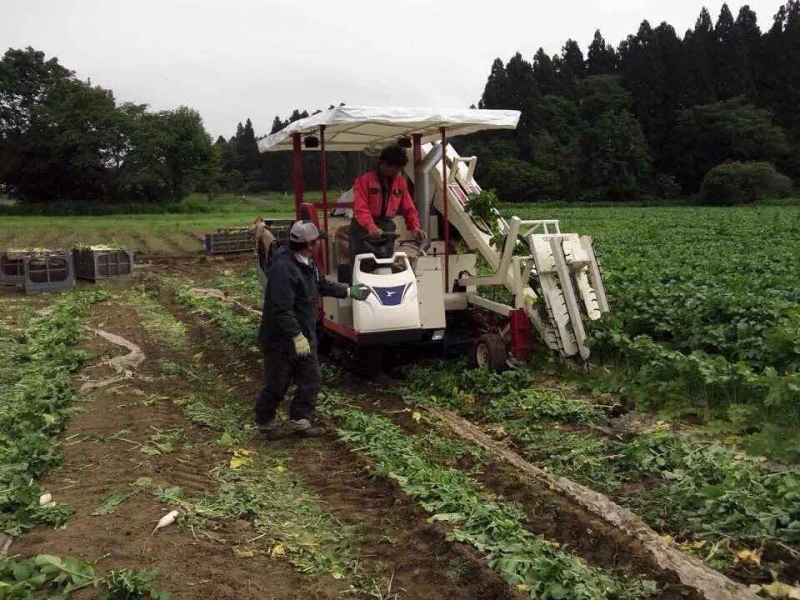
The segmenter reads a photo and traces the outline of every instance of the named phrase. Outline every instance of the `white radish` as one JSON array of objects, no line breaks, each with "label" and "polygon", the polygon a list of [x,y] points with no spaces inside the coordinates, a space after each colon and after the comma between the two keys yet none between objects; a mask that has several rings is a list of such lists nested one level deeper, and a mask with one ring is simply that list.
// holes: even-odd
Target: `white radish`
[{"label": "white radish", "polygon": [[160,529],[168,526],[174,523],[179,515],[179,511],[173,510],[168,513],[160,519],[158,523],[152,532],[150,538],[154,535],[156,531]]},{"label": "white radish", "polygon": [[39,502],[40,506],[45,506],[49,505],[52,501],[52,495],[49,493],[45,493],[40,496]]}]

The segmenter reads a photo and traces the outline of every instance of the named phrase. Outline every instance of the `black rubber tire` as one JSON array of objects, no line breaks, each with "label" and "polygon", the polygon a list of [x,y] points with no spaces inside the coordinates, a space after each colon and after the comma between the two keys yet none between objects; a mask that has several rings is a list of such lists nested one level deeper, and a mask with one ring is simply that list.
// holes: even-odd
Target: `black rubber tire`
[{"label": "black rubber tire", "polygon": [[471,363],[474,368],[483,368],[498,373],[502,372],[507,366],[508,350],[506,342],[500,335],[492,333],[487,333],[480,336],[476,341],[472,349],[471,356]]}]

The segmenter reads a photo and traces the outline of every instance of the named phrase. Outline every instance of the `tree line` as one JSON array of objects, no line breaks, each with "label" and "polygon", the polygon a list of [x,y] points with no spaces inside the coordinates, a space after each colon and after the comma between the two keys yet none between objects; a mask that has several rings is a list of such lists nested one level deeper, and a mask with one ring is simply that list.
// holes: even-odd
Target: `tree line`
[{"label": "tree line", "polygon": [[146,105],[116,102],[112,91],[77,79],[74,73],[60,64],[56,58],[46,59],[43,52],[28,48],[8,50],[0,61],[0,190],[28,203],[48,203],[59,201],[91,204],[154,203],[177,201],[215,176],[220,164],[198,112],[185,107],[165,111],[151,112]]},{"label": "tree line", "polygon": [[[293,184],[292,156],[290,152],[269,152],[260,154],[257,145],[257,138],[250,118],[243,124],[238,124],[236,133],[229,139],[219,136],[214,145],[221,158],[221,169],[215,184],[217,188],[244,193],[267,191],[291,191]],[[349,188],[355,178],[367,162],[361,153],[347,152],[326,152],[327,184],[332,193]],[[309,189],[320,189],[321,168],[319,152],[308,152],[304,154],[303,170],[304,188]],[[275,116],[269,134],[277,132],[293,122],[310,116],[309,112],[295,109],[287,120]],[[319,109],[312,114],[321,113]]]},{"label": "tree line", "polygon": [[[786,195],[800,178],[800,4],[800,0],[788,0],[763,32],[754,11],[743,5],[735,18],[725,3],[715,23],[706,8],[682,37],[665,21],[654,28],[647,21],[614,48],[597,30],[586,52],[571,38],[553,57],[540,48],[530,61],[518,53],[505,62],[499,58],[493,62],[478,107],[493,109],[516,109],[523,113],[516,131],[485,132],[458,139],[455,143],[462,155],[478,155],[478,180],[506,201],[625,201],[650,196],[665,198],[697,194],[710,203],[750,202],[764,195]],[[234,135],[211,142],[198,113],[186,107],[156,112],[141,104],[117,103],[111,91],[77,79],[74,73],[37,50],[8,50],[0,61],[0,191],[34,204],[61,200],[92,203],[165,203],[178,201],[191,190],[249,192],[292,189],[292,153],[259,153],[251,119],[239,124]],[[327,153],[329,189],[347,189],[358,172],[371,163],[358,153]],[[320,154],[312,151],[304,159],[304,183],[307,188],[319,189]],[[309,114],[307,110],[294,110],[288,119],[274,118],[270,134]]]},{"label": "tree line", "polygon": [[529,63],[519,52],[506,62],[494,60],[479,106],[485,108],[522,110],[522,116],[516,132],[475,135],[458,149],[484,158],[479,163],[479,179],[484,187],[495,187],[503,199],[533,201],[545,199],[598,200],[626,200],[648,195],[664,197],[701,193],[711,202],[747,201],[764,194],[787,194],[792,184],[782,173],[800,182],[800,1],[792,0],[780,7],[768,29],[761,31],[754,11],[743,5],[735,19],[725,3],[715,23],[704,7],[693,28],[680,37],[672,26],[664,22],[654,28],[646,21],[614,49],[597,30],[585,55],[576,41],[568,39],[559,55],[549,56],[540,48]]}]

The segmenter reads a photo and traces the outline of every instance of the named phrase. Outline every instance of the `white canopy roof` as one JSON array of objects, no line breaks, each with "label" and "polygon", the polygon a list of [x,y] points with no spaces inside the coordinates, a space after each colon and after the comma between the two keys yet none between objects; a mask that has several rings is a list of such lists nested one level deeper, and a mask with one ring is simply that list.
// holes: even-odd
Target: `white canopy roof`
[{"label": "white canopy roof", "polygon": [[409,136],[416,133],[421,134],[423,143],[430,142],[440,139],[440,127],[446,127],[447,138],[492,129],[515,129],[521,112],[513,110],[453,109],[340,106],[294,122],[280,131],[260,139],[258,145],[260,152],[292,150],[292,133],[319,135],[319,126],[325,125],[326,151],[361,151],[381,148],[395,141],[401,136]]}]

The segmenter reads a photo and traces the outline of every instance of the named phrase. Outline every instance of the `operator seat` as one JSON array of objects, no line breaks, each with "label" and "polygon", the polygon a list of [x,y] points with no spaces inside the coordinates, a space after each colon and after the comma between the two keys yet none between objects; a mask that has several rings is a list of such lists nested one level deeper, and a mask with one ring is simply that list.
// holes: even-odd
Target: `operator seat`
[{"label": "operator seat", "polygon": [[349,223],[336,228],[334,235],[334,248],[333,252],[335,264],[337,269],[338,281],[341,283],[352,283],[352,266],[350,263],[350,226]]}]

